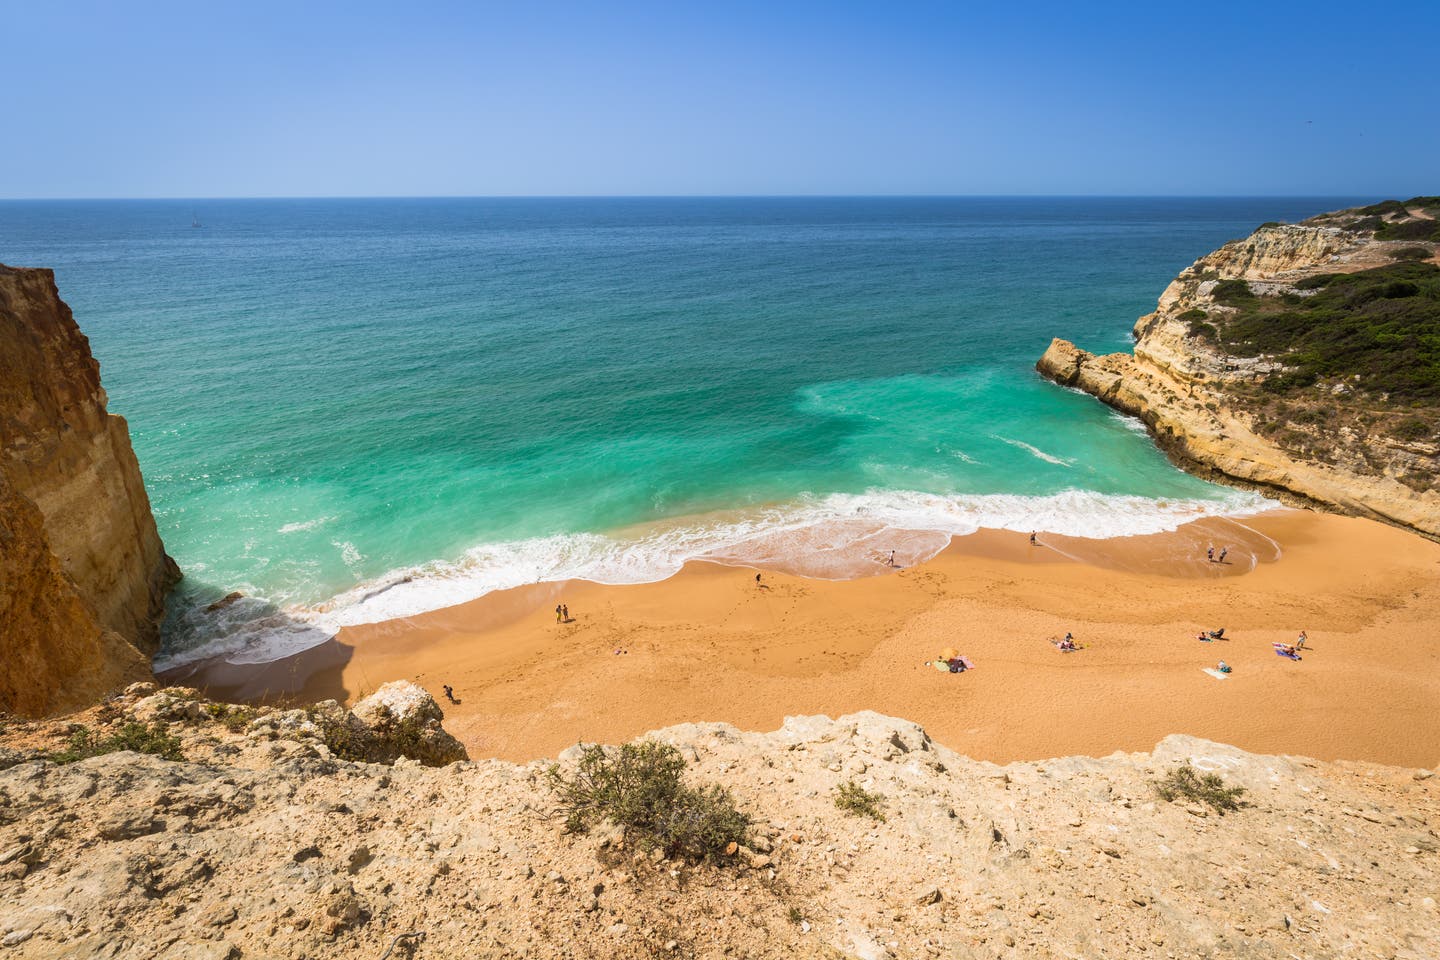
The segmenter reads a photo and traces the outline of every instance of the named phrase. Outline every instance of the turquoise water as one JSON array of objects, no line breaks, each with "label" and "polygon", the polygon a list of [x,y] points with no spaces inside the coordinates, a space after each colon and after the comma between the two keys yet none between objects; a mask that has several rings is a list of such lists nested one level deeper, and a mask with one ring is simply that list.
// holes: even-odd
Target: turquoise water
[{"label": "turquoise water", "polygon": [[[981,525],[1099,535],[1170,528],[1196,513],[1253,510],[1258,498],[1206,484],[1171,467],[1138,429],[1091,400],[1040,381],[1031,366],[1055,334],[1097,350],[1126,349],[1130,327],[1183,265],[1265,220],[1292,219],[1351,204],[1353,199],[554,199],[207,201],[194,204],[167,202],[0,202],[0,262],[50,266],[100,360],[113,411],[128,417],[165,545],[188,575],[167,628],[168,659],[221,650],[255,660],[314,641],[338,625],[440,607],[496,588],[578,574],[615,583],[666,576],[690,556],[716,556],[839,576],[867,573],[889,548],[913,561]],[[199,606],[235,588],[253,597],[218,616]]]}]

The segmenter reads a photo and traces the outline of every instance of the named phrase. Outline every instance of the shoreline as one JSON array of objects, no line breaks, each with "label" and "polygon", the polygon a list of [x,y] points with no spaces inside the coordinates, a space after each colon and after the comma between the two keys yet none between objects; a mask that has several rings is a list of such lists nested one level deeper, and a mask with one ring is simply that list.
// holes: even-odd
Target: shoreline
[{"label": "shoreline", "polygon": [[[1421,766],[1433,765],[1440,736],[1440,648],[1429,625],[1440,621],[1440,546],[1371,521],[1282,509],[1237,520],[1206,517],[1169,533],[1096,540],[1046,535],[1032,548],[1024,534],[989,529],[956,538],[932,560],[880,576],[830,582],[764,570],[757,589],[753,570],[695,560],[666,580],[617,587],[572,580],[519,587],[422,615],[343,629],[335,640],[266,665],[204,661],[165,672],[164,679],[229,699],[351,700],[391,679],[415,679],[442,701],[448,729],[475,755],[525,761],[553,754],[578,740],[616,742],[686,720],[725,721],[746,729],[775,729],[786,715],[874,710],[916,721],[949,747],[977,759],[1004,761],[1146,749],[1171,732],[1192,734],[1254,751]],[[977,670],[953,676],[923,665],[949,646],[971,658]],[[1270,643],[1290,640],[1307,629],[1312,648],[1299,663],[1274,656]],[[1069,630],[1088,648],[1063,655],[1045,640]],[[1230,564],[1207,564],[1205,543],[1230,544]],[[1200,643],[1196,631],[1225,625],[1228,641]],[[1222,681],[1202,672],[1223,657],[1235,671]],[[553,606],[568,603],[574,622],[556,625]],[[461,704],[443,703],[442,683],[454,686]]]}]

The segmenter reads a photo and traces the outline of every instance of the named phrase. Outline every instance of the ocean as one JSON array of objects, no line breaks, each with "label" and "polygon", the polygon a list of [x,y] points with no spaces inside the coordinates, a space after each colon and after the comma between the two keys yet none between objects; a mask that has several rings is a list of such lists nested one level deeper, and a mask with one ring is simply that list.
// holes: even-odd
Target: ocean
[{"label": "ocean", "polygon": [[[172,599],[159,668],[209,654],[262,662],[318,642],[342,625],[415,614],[521,584],[578,577],[613,583],[663,579],[697,556],[837,578],[881,572],[892,549],[901,563],[918,562],[981,526],[1098,537],[1163,530],[1205,514],[1246,514],[1269,505],[1256,495],[1211,485],[1171,467],[1138,426],[1089,398],[1042,381],[1031,368],[1054,335],[1100,352],[1127,349],[1131,327],[1184,265],[1266,220],[1292,220],[1366,201],[1362,198],[851,198],[571,199],[0,201],[0,263],[50,267],[101,363],[111,411],[127,417],[162,537],[187,577]],[[247,599],[214,613],[204,606],[236,589]]]}]

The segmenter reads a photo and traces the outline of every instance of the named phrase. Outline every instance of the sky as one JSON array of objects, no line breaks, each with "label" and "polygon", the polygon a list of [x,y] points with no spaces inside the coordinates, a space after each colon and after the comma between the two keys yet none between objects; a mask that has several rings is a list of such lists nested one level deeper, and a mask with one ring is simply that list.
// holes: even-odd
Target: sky
[{"label": "sky", "polygon": [[389,2],[305,0],[228,2],[119,2],[0,0],[0,78],[8,113],[0,159],[0,198],[606,195],[1338,195],[1403,197],[1440,191],[1440,103],[1435,97],[1433,38],[1440,34],[1440,0],[1376,3],[1212,2],[783,2]]}]

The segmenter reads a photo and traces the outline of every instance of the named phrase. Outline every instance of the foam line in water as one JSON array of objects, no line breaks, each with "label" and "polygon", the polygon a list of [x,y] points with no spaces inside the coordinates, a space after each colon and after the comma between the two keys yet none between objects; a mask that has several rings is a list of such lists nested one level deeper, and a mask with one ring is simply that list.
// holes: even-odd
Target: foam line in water
[{"label": "foam line in water", "polygon": [[1067,467],[1071,467],[1075,464],[1073,459],[1060,458],[1047,453],[1028,443],[1022,441],[991,434],[992,438],[1028,452],[1040,460],[1053,464]]},{"label": "foam line in water", "polygon": [[580,533],[477,545],[458,558],[398,570],[360,584],[320,604],[280,609],[252,596],[212,614],[199,607],[183,612],[168,648],[156,662],[160,670],[197,659],[220,656],[237,663],[264,663],[321,643],[343,627],[411,616],[472,600],[495,591],[530,584],[580,579],[607,584],[654,582],[675,575],[688,560],[706,560],[771,568],[827,579],[847,579],[880,572],[892,549],[902,566],[922,562],[944,549],[950,539],[985,528],[1048,532],[1076,537],[1099,538],[1163,532],[1203,517],[1248,515],[1277,506],[1255,493],[1232,491],[1217,500],[1165,500],[1073,490],[1047,496],[933,494],[910,491],[879,491],[800,498],[789,503],[740,512],[679,519],[606,534]]}]

